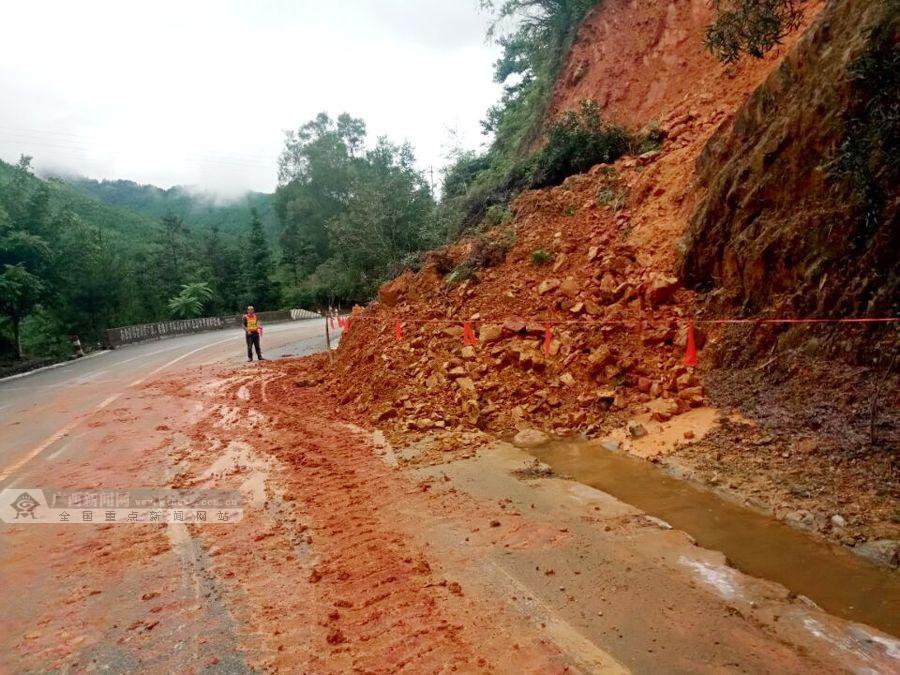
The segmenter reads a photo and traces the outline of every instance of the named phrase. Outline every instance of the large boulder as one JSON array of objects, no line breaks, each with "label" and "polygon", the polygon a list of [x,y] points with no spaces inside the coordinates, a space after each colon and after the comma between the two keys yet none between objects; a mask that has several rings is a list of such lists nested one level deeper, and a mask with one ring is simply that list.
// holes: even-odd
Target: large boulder
[{"label": "large boulder", "polygon": [[501,339],[503,330],[501,325],[493,324],[485,324],[480,327],[479,334],[479,341],[484,344],[488,344]]},{"label": "large boulder", "polygon": [[542,281],[537,287],[537,291],[539,295],[543,295],[560,287],[560,280],[553,278],[549,278]]},{"label": "large boulder", "polygon": [[383,285],[378,292],[378,300],[384,305],[388,307],[393,307],[397,305],[400,300],[409,290],[409,280],[407,275],[403,275]]},{"label": "large boulder", "polygon": [[900,564],[900,541],[884,539],[869,541],[859,545],[854,549],[857,553],[877,563],[891,567],[898,567]]},{"label": "large boulder", "polygon": [[534,429],[523,429],[517,433],[513,439],[513,443],[519,447],[530,448],[537,447],[545,444],[551,440],[549,435],[541,431]]},{"label": "large boulder", "polygon": [[674,299],[675,294],[680,287],[680,283],[677,278],[664,275],[655,275],[651,280],[647,289],[647,299],[653,307],[669,303]]}]

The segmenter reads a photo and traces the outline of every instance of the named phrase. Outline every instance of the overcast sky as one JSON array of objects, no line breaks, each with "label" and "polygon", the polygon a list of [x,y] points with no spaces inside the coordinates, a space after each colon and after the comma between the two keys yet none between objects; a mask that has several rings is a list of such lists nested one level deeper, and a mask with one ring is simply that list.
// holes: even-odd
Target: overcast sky
[{"label": "overcast sky", "polygon": [[322,110],[335,115],[345,111],[366,120],[371,140],[383,134],[398,142],[411,141],[422,168],[443,165],[449,127],[458,129],[466,147],[482,144],[479,121],[501,93],[492,80],[492,64],[499,52],[483,38],[489,18],[477,8],[477,0],[269,0],[242,1],[170,0],[0,0],[0,158],[14,162],[21,153],[33,155],[38,170],[68,171],[95,178],[122,178],[169,187],[180,183],[231,195],[247,190],[273,191],[276,183],[276,163],[286,129],[296,128]]}]

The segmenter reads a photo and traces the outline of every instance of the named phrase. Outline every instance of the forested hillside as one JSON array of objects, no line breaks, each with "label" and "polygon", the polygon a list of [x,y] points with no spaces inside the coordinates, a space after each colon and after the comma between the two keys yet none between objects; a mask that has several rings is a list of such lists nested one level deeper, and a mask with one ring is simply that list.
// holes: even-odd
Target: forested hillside
[{"label": "forested hillside", "polygon": [[[125,208],[118,208],[114,205],[109,205],[88,196],[59,178],[49,178],[42,182],[46,185],[51,208],[65,208],[104,231],[121,235],[128,241],[138,244],[159,220]],[[0,160],[0,185],[8,184],[13,181],[19,172],[18,167]],[[41,179],[33,176],[33,181],[27,181],[34,184]]]},{"label": "forested hillside", "polygon": [[[177,186],[168,190],[124,180],[99,181],[78,177],[39,179],[31,174],[28,163],[0,166],[1,258],[4,277],[2,340],[3,353],[66,354],[66,334],[78,334],[87,342],[96,342],[106,327],[130,323],[234,311],[249,301],[264,310],[290,306],[319,307],[369,301],[380,284],[406,269],[420,269],[424,253],[478,227],[491,227],[509,218],[508,204],[523,188],[560,183],[567,175],[651,146],[656,140],[605,122],[591,102],[543,127],[554,79],[580,22],[597,0],[537,3],[509,0],[501,4],[483,3],[497,18],[491,34],[505,50],[494,77],[506,87],[502,100],[488,111],[483,127],[492,144],[484,154],[452,149],[439,202],[416,164],[413,147],[384,138],[368,139],[365,121],[345,113],[335,118],[323,112],[288,135],[280,160],[276,195],[253,193],[226,204]],[[511,34],[499,30],[505,24],[517,26]],[[485,251],[487,258],[503,251]]]},{"label": "forested hillside", "polygon": [[0,357],[6,359],[27,356],[50,358],[71,354],[67,335],[78,335],[87,346],[99,341],[105,328],[157,320],[239,311],[244,302],[254,302],[263,309],[279,309],[281,299],[270,241],[256,212],[249,208],[243,230],[225,236],[214,222],[207,227],[189,226],[180,216],[167,214],[160,218],[109,205],[91,198],[58,179],[41,180],[32,174],[29,158],[25,157],[15,166],[0,162]]},{"label": "forested hillside", "polygon": [[94,180],[89,178],[73,176],[59,176],[58,178],[79,192],[105,204],[123,209],[158,220],[169,215],[178,216],[191,228],[202,232],[217,226],[222,234],[238,236],[246,234],[252,211],[256,210],[268,235],[273,236],[277,234],[278,226],[274,211],[272,194],[249,192],[240,197],[223,198],[211,193],[198,192],[182,186],[176,186],[166,190],[152,185],[144,185],[128,180]]}]

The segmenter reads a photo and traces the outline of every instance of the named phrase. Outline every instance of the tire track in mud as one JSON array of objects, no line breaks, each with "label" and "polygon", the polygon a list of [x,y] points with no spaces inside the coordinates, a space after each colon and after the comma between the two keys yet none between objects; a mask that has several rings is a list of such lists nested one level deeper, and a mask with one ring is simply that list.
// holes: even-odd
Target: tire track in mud
[{"label": "tire track in mud", "polygon": [[[432,498],[426,485],[415,485],[382,461],[361,435],[340,424],[323,393],[297,387],[274,367],[259,368],[255,377],[227,377],[227,386],[205,387],[207,410],[213,403],[216,408],[189,432],[194,445],[192,486],[241,488],[253,472],[263,473],[265,502],[246,508],[244,520],[233,527],[197,531],[211,562],[211,570],[226,581],[226,604],[244,630],[241,634],[248,660],[267,670],[307,669],[319,672],[473,671],[562,672],[567,665],[563,656],[537,633],[512,624],[504,610],[467,596],[460,584],[443,576],[418,534],[427,526]],[[255,456],[217,463],[219,474],[202,474],[211,457],[237,442]]]}]

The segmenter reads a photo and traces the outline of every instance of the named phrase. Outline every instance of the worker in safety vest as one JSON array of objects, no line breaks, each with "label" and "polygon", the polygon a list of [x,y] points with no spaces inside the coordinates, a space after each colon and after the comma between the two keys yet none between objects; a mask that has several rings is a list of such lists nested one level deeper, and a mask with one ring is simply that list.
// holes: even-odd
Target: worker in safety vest
[{"label": "worker in safety vest", "polygon": [[253,306],[248,306],[247,311],[243,316],[243,325],[246,335],[246,339],[248,362],[252,362],[253,358],[253,349],[255,349],[258,360],[265,360],[261,354],[260,339],[262,332],[262,326]]}]

